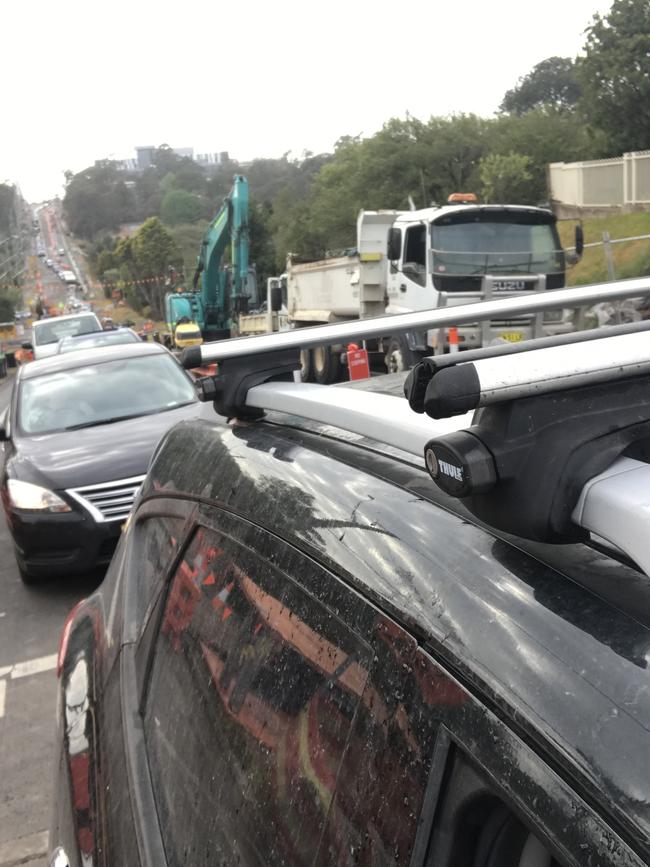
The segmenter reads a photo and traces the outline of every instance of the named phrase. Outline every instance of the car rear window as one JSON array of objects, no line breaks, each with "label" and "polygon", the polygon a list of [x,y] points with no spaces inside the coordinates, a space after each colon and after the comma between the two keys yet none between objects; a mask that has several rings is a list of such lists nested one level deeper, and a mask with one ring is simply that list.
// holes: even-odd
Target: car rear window
[{"label": "car rear window", "polygon": [[[145,710],[145,735],[151,775],[168,862],[172,865],[302,865],[312,864],[329,812],[352,724],[367,680],[373,652],[330,611],[262,557],[226,537],[201,528],[193,540],[172,579],[155,651]],[[270,556],[277,562],[279,549]]]},{"label": "car rear window", "polygon": [[55,318],[34,324],[33,329],[33,340],[35,345],[40,346],[56,343],[65,337],[101,331],[101,327],[95,315],[90,314],[68,319],[59,319]]}]

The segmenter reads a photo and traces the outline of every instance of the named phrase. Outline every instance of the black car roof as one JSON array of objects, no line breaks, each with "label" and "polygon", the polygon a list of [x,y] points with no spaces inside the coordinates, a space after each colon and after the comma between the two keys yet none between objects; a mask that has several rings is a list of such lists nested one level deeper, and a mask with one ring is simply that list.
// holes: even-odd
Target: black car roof
[{"label": "black car roof", "polygon": [[139,342],[141,343],[127,343],[88,349],[81,349],[74,352],[49,356],[40,360],[32,361],[20,368],[19,375],[21,379],[28,379],[43,375],[114,360],[132,358],[149,355],[171,355],[161,344]]},{"label": "black car roof", "polygon": [[[650,671],[650,585],[635,570],[583,545],[559,546],[534,545],[488,530],[441,493],[423,468],[364,447],[364,438],[300,428],[298,420],[272,415],[264,422],[226,428],[216,422],[188,422],[177,426],[167,436],[148,477],[145,494],[186,493],[247,516],[278,536],[314,555],[375,604],[401,623],[494,711],[506,714],[523,737],[536,743],[551,763],[582,783],[582,788],[622,827],[634,825],[644,839],[650,838]],[[621,596],[629,595],[630,605],[620,606],[607,594],[613,586]]]}]

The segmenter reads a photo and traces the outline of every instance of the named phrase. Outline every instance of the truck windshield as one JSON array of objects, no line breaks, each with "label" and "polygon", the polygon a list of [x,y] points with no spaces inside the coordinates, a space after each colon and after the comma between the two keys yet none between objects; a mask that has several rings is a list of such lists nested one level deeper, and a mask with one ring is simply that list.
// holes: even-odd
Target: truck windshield
[{"label": "truck windshield", "polygon": [[505,210],[501,213],[477,212],[450,214],[432,224],[433,269],[434,275],[467,276],[490,274],[557,274],[564,271],[564,257],[555,225],[548,217],[531,212],[518,214]]}]

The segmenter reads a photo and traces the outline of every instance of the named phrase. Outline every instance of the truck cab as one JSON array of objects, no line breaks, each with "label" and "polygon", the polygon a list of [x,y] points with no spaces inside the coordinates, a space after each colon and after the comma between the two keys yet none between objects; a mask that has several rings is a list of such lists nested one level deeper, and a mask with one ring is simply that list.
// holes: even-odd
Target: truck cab
[{"label": "truck cab", "polygon": [[[469,194],[445,206],[400,213],[388,232],[387,313],[400,313],[489,299],[492,295],[516,294],[562,288],[565,282],[566,258],[560,243],[555,216],[548,210],[536,207],[507,205],[481,205]],[[498,337],[516,341],[530,335],[531,318],[491,322],[490,338]],[[466,325],[459,333],[461,343],[468,347],[476,347],[485,342],[485,329]],[[562,330],[562,311],[549,311],[544,321],[545,332]],[[441,338],[436,334],[413,341],[422,352],[426,346],[436,348]]]}]

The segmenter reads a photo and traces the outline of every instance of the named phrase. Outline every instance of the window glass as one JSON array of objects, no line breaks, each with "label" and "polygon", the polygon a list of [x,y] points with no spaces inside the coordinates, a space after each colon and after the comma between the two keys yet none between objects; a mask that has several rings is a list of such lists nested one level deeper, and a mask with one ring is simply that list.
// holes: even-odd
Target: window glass
[{"label": "window glass", "polygon": [[55,343],[65,337],[101,331],[101,327],[95,315],[91,314],[77,317],[71,319],[55,318],[37,323],[33,328],[33,338],[34,344],[40,346]]},{"label": "window glass", "polygon": [[473,216],[463,220],[457,217],[439,221],[432,225],[432,241],[434,252],[434,271],[442,273],[463,274],[469,275],[510,270],[514,273],[552,273],[561,267],[559,256],[559,239],[554,225],[549,223],[534,223],[530,217],[509,217],[489,215]]},{"label": "window glass", "polygon": [[147,618],[147,614],[161,587],[165,572],[170,563],[183,531],[184,519],[166,516],[156,516],[137,524],[133,563],[135,594],[135,603],[137,622],[141,625]]},{"label": "window glass", "polygon": [[421,285],[425,285],[426,279],[426,226],[424,224],[410,227],[406,230],[404,258],[403,261],[403,274]]},{"label": "window glass", "polygon": [[458,750],[452,750],[442,801],[434,827],[432,840],[425,867],[438,867],[442,865],[470,865],[474,867],[560,867],[560,863],[535,834],[493,790],[488,779],[476,770]]},{"label": "window glass", "polygon": [[[151,775],[169,865],[227,865],[312,865],[331,805],[350,731],[367,679],[372,653],[332,612],[265,559],[227,537],[200,528],[172,578],[155,647],[145,706],[145,735]],[[296,563],[296,555],[275,544],[272,561]]]},{"label": "window glass", "polygon": [[173,359],[165,353],[126,358],[71,369],[26,379],[20,385],[18,408],[19,426],[25,434],[41,434],[64,430],[78,429],[170,410],[195,401],[196,397],[192,383]]}]

